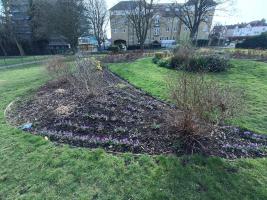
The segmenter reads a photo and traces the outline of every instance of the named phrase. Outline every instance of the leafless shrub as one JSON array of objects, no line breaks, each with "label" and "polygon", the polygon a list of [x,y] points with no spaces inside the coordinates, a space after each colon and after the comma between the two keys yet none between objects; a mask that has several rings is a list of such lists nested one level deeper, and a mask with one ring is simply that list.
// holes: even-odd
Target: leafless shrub
[{"label": "leafless shrub", "polygon": [[255,49],[247,49],[249,50],[243,49],[236,49],[231,52],[231,56],[234,58],[237,58],[241,59],[239,58],[252,59],[256,59],[263,60],[263,61],[267,60],[267,51]]},{"label": "leafless shrub", "polygon": [[136,60],[145,56],[146,54],[142,53],[144,52],[138,51],[134,51],[129,53],[111,54],[107,55],[102,59],[102,62],[107,63],[113,63],[124,62],[128,62]]},{"label": "leafless shrub", "polygon": [[[173,79],[168,83],[172,99],[178,108],[184,112],[180,113],[173,112],[171,116],[173,120],[170,121],[177,131],[181,140],[183,147],[188,154],[197,151],[205,152],[205,147],[201,142],[211,139],[216,132],[216,127],[239,113],[242,106],[242,91],[230,88],[229,86],[223,86],[215,82],[204,77],[204,75],[200,74],[195,75],[187,73],[183,73],[178,79]],[[179,117],[175,116],[179,114]]]},{"label": "leafless shrub", "polygon": [[85,59],[80,59],[76,60],[76,63],[74,67],[73,71],[69,77],[68,75],[68,80],[75,90],[80,96],[85,97],[92,95],[93,96],[100,94],[103,88],[104,84],[103,74],[102,69],[99,62],[92,58],[83,58]]},{"label": "leafless shrub", "polygon": [[46,66],[46,71],[48,72],[49,76],[55,79],[62,79],[66,78],[66,76],[70,73],[70,69],[67,63],[66,62],[65,58],[61,56],[56,56],[49,60]]},{"label": "leafless shrub", "polygon": [[190,42],[186,42],[181,44],[175,49],[174,49],[172,58],[170,63],[173,68],[182,69],[180,68],[188,67],[188,66],[190,62],[191,57],[195,54],[195,50],[191,43]]}]

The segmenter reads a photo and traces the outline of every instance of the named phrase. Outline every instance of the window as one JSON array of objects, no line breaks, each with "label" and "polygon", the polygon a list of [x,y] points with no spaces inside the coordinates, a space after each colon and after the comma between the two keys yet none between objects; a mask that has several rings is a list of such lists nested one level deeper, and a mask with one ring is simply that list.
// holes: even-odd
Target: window
[{"label": "window", "polygon": [[158,14],[155,18],[155,24],[159,24],[160,22],[160,16]]},{"label": "window", "polygon": [[173,30],[175,32],[177,32],[178,28],[177,30],[177,27],[174,27]]},{"label": "window", "polygon": [[123,29],[124,34],[126,31],[126,29]]},{"label": "window", "polygon": [[160,28],[154,28],[154,35],[160,35]]},{"label": "window", "polygon": [[114,33],[117,33],[117,29],[112,29],[113,34]]},{"label": "window", "polygon": [[168,26],[166,29],[166,32],[170,32],[168,31],[170,30]]}]

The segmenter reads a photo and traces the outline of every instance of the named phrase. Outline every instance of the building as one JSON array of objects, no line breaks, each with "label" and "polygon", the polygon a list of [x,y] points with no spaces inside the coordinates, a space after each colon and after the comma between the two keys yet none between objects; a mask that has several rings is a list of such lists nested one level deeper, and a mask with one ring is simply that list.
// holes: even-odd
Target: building
[{"label": "building", "polygon": [[49,39],[48,47],[48,51],[53,54],[63,54],[67,52],[69,49],[70,51],[71,45],[67,42],[67,38],[63,36],[55,35],[53,37],[52,35]]},{"label": "building", "polygon": [[95,37],[93,36],[85,36],[78,38],[78,45],[79,51],[86,52],[97,52],[98,50],[98,43]]},{"label": "building", "polygon": [[30,10],[30,1],[28,0],[10,0],[9,2],[10,12],[10,16],[11,20],[14,25],[14,30],[16,34],[20,39],[25,40],[30,40],[32,36],[32,31],[30,23],[29,8]]},{"label": "building", "polygon": [[[145,42],[146,45],[157,45],[162,43],[163,40],[166,45],[168,40],[175,41],[185,40],[189,39],[190,33],[188,29],[173,13],[173,9],[171,10],[175,4],[169,3],[162,3],[154,5],[153,10],[153,16],[152,20],[151,27],[148,31],[147,38]],[[132,26],[128,20],[126,16],[127,11],[131,8],[135,1],[121,1],[110,9],[110,20],[111,32],[112,44],[118,44],[123,43],[128,46],[138,45],[137,36],[136,38],[135,32]],[[208,41],[209,37],[209,34],[213,18],[213,17],[207,17],[207,23],[201,23],[199,28],[197,40],[204,40]]]},{"label": "building", "polygon": [[227,26],[220,25],[214,26],[210,34],[210,43],[214,45],[222,45],[226,42],[237,41],[235,42],[241,41],[250,37],[257,36],[261,35],[262,33],[267,32],[267,24],[264,18],[263,20],[253,21],[248,23],[244,23],[231,25],[225,25]]},{"label": "building", "polygon": [[245,23],[233,25],[227,26],[227,31],[226,38],[227,38],[232,41],[235,40],[241,40],[246,39],[246,38],[260,35],[265,32],[267,32],[267,24],[264,19],[259,21],[253,21],[249,23]]}]

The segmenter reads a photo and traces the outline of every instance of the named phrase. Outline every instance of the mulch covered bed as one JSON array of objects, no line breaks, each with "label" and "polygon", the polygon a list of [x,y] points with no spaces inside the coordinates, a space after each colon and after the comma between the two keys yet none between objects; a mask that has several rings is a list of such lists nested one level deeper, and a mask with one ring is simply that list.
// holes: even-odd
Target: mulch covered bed
[{"label": "mulch covered bed", "polygon": [[[33,97],[17,101],[7,115],[9,122],[14,125],[20,126],[26,123],[33,123],[32,129],[27,130],[33,133],[49,137],[53,141],[61,143],[66,143],[75,146],[95,148],[101,147],[109,151],[157,154],[165,154],[174,153],[183,154],[184,150],[179,147],[179,140],[173,129],[169,124],[170,119],[169,114],[174,107],[157,100],[128,84],[117,77],[107,70],[104,70],[104,79],[106,83],[105,89],[97,96],[90,96],[86,98],[82,98],[76,95],[75,91],[67,82],[61,81],[51,81],[39,89]],[[206,147],[205,152],[206,155],[213,155],[228,158],[251,157],[262,157],[267,155],[267,137],[259,135],[232,127],[222,127],[217,135],[209,141],[205,140],[200,142]]]}]

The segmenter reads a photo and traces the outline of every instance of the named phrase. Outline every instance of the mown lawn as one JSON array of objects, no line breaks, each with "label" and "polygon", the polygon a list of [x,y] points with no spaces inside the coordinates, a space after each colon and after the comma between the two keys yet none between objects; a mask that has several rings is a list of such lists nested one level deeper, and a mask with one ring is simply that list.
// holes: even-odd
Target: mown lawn
[{"label": "mown lawn", "polygon": [[43,60],[49,58],[49,56],[21,56],[5,57],[1,56],[0,59],[0,67],[3,66],[9,65],[13,65],[22,63],[38,61]]},{"label": "mown lawn", "polygon": [[218,158],[205,158],[197,156],[178,158],[174,156],[135,156],[130,154],[114,155],[105,153],[102,149],[92,150],[81,148],[75,148],[64,145],[56,145],[42,137],[23,132],[7,124],[4,118],[4,110],[9,103],[19,97],[31,94],[47,79],[42,67],[35,65],[25,67],[0,70],[0,199],[78,199],[133,200],[138,199],[142,200],[149,199],[153,200],[184,199],[267,199],[267,159],[241,159],[233,161],[228,161]]},{"label": "mown lawn", "polygon": [[[208,74],[208,77],[223,84],[230,84],[232,87],[245,89],[245,107],[241,114],[238,118],[231,120],[230,123],[259,133],[267,134],[267,63],[248,61],[234,60],[232,61],[233,67],[227,72],[216,74]],[[181,72],[174,70],[159,67],[151,62],[151,58],[144,58],[146,59],[141,59],[133,63],[128,63],[114,64],[110,65],[110,69],[136,86],[148,92],[153,95],[165,100],[169,100],[169,96],[166,84],[167,79],[174,76],[179,77]]]}]

